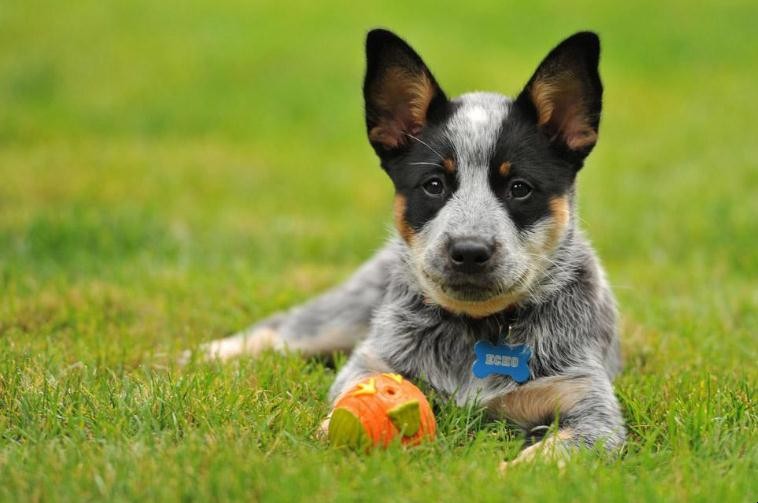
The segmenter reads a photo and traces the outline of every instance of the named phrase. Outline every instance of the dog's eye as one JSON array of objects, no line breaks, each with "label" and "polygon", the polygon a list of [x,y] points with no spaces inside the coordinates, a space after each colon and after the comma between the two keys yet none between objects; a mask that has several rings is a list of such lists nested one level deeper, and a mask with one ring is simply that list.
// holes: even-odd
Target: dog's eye
[{"label": "dog's eye", "polygon": [[521,199],[525,198],[530,195],[532,191],[532,187],[526,183],[522,181],[516,181],[511,185],[510,189],[510,193],[513,198],[517,199]]},{"label": "dog's eye", "polygon": [[422,186],[422,187],[427,194],[431,196],[439,196],[444,192],[445,188],[444,182],[439,177],[433,177],[426,181]]}]

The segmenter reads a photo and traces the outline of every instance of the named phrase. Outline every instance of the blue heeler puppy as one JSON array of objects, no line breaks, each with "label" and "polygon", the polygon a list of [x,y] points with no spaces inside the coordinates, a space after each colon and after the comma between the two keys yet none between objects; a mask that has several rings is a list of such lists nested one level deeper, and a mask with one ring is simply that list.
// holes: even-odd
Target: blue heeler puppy
[{"label": "blue heeler puppy", "polygon": [[[576,33],[550,52],[515,100],[499,94],[475,92],[449,100],[415,50],[391,32],[374,29],[366,40],[367,68],[364,85],[365,115],[369,140],[395,187],[394,218],[398,234],[343,284],[305,304],[262,321],[242,333],[204,346],[205,354],[223,359],[243,354],[254,355],[268,348],[296,350],[312,356],[345,349],[353,352],[329,392],[332,400],[367,374],[392,371],[425,382],[461,404],[476,400],[494,414],[533,432],[557,421],[559,431],[522,452],[520,459],[530,458],[542,448],[601,444],[610,450],[620,448],[626,431],[611,381],[620,367],[614,299],[595,253],[579,228],[576,210],[575,177],[597,141],[603,88],[598,74],[599,38],[591,32]],[[526,382],[517,382],[506,372],[477,378],[472,372],[477,341],[498,344],[520,345],[530,351]]]}]

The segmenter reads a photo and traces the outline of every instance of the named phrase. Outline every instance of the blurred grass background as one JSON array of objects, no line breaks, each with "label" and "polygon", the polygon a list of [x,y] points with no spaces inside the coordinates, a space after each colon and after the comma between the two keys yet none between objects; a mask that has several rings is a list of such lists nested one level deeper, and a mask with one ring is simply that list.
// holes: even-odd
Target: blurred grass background
[{"label": "blurred grass background", "polygon": [[[176,1],[57,2],[34,0],[0,4],[0,495],[3,499],[202,498],[284,499],[305,495],[355,500],[375,489],[400,499],[459,499],[474,482],[498,489],[480,498],[533,497],[607,501],[611,499],[756,500],[758,457],[755,403],[758,314],[758,144],[755,140],[758,8],[754,2],[555,2],[395,3]],[[449,96],[477,89],[517,94],[543,56],[564,37],[579,29],[595,29],[603,40],[601,70],[606,90],[600,141],[579,179],[583,223],[604,261],[620,301],[626,370],[617,384],[632,431],[628,457],[617,464],[582,458],[560,476],[539,465],[499,479],[493,467],[519,445],[502,425],[483,424],[475,412],[444,409],[440,445],[411,454],[398,449],[365,458],[330,451],[310,436],[325,410],[323,399],[334,370],[292,357],[179,370],[171,363],[179,350],[230,333],[271,312],[307,298],[343,278],[385,240],[390,222],[391,188],[364,137],[361,94],[364,33],[373,26],[391,27],[418,49]]]}]

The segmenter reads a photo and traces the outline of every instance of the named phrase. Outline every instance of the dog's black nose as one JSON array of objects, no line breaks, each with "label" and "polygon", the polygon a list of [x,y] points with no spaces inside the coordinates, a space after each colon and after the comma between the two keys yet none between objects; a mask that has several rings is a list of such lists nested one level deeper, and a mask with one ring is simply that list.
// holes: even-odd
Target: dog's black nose
[{"label": "dog's black nose", "polygon": [[466,273],[475,273],[484,270],[494,251],[494,247],[482,240],[468,238],[452,240],[449,246],[449,257],[454,268],[458,271]]}]

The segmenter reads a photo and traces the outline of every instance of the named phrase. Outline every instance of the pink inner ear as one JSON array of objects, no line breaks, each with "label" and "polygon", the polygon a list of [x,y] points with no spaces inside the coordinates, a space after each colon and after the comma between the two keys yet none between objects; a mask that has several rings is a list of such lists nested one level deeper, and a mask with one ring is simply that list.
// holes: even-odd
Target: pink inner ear
[{"label": "pink inner ear", "polygon": [[582,128],[577,128],[568,132],[564,136],[565,140],[568,147],[573,150],[580,150],[593,145],[597,142],[597,133],[592,128],[586,127],[580,127]]},{"label": "pink inner ear", "polygon": [[369,135],[370,142],[379,143],[389,149],[396,148],[403,144],[405,141],[405,135],[402,127],[398,122],[391,119],[382,119],[379,124],[370,130]]},{"label": "pink inner ear", "polygon": [[550,79],[537,79],[532,85],[530,93],[534,105],[538,114],[538,125],[547,128],[554,137],[560,137],[569,149],[578,150],[594,145],[597,140],[597,131],[590,125],[587,107],[584,101],[584,93],[580,82],[570,73],[562,73]]},{"label": "pink inner ear", "polygon": [[401,67],[392,67],[387,69],[379,82],[374,89],[373,98],[375,106],[380,112],[380,117],[376,125],[369,133],[369,137],[372,142],[377,142],[388,148],[395,148],[404,144],[407,140],[407,134],[417,135],[426,123],[426,117],[429,106],[436,93],[435,88],[426,72],[412,73]]}]

